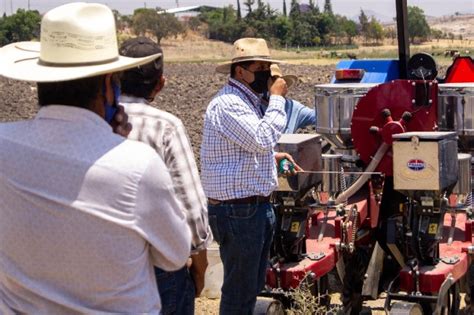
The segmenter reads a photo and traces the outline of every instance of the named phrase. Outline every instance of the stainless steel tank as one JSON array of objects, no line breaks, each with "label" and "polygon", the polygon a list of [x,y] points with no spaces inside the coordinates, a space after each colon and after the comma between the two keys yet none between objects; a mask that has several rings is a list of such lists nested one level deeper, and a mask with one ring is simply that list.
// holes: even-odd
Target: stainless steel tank
[{"label": "stainless steel tank", "polygon": [[471,154],[459,153],[457,157],[458,157],[459,169],[458,176],[458,180],[456,185],[453,190],[453,193],[460,195],[468,195],[471,191]]},{"label": "stainless steel tank", "polygon": [[351,133],[351,125],[352,113],[360,98],[366,95],[369,90],[378,84],[356,83],[349,83],[347,84],[330,84],[316,85],[315,90],[315,107],[317,118],[316,131],[322,135],[334,146],[341,149],[353,149]]},{"label": "stainless steel tank", "polygon": [[459,137],[460,150],[474,152],[474,83],[448,83],[446,84],[439,84],[438,113],[438,126],[440,131],[456,131]]},{"label": "stainless steel tank", "polygon": [[339,154],[322,154],[323,170],[323,176],[321,188],[321,192],[327,192],[331,194],[337,193],[341,191],[341,172],[342,164],[341,164],[343,155]]},{"label": "stainless steel tank", "polygon": [[[298,165],[304,170],[318,172],[322,170],[321,153],[321,143],[322,139],[320,135],[316,134],[283,134],[279,140],[275,150],[279,152],[286,152],[290,154]],[[322,173],[298,173],[297,175],[285,177],[281,176],[278,179],[278,191],[286,191],[299,192],[303,193],[309,189],[320,184],[322,177]]]}]

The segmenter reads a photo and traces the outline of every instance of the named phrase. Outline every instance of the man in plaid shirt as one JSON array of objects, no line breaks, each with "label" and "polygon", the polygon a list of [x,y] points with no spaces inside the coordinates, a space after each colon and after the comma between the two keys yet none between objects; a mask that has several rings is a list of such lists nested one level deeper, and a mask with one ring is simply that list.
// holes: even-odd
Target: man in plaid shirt
[{"label": "man in plaid shirt", "polygon": [[[224,280],[220,308],[220,314],[244,315],[253,313],[258,293],[263,289],[269,251],[274,229],[275,217],[268,197],[277,186],[277,175],[276,160],[287,158],[293,161],[289,155],[284,153],[276,154],[273,150],[286,125],[285,98],[287,91],[286,81],[278,77],[269,88],[270,65],[276,61],[271,59],[265,39],[244,38],[234,42],[234,56],[231,62],[217,67],[218,72],[231,74],[228,82],[211,101],[206,111],[201,152],[201,175],[204,189],[208,198],[209,219],[214,238],[220,244],[220,254],[224,268]],[[260,109],[261,97],[268,89],[270,93],[269,104],[265,113]]]},{"label": "man in plaid shirt", "polygon": [[[207,202],[200,180],[192,149],[183,123],[176,116],[148,105],[164,85],[165,81],[163,74],[163,59],[159,58],[154,62],[124,72],[121,82],[122,94],[120,101],[129,117],[129,121],[133,128],[128,138],[149,144],[161,156],[169,170],[178,199],[182,202],[192,235],[192,263],[189,269],[185,265],[181,270],[174,272],[166,272],[156,267],[156,275],[160,294],[162,301],[162,314],[175,314],[179,315],[194,314],[194,298],[199,295],[204,286],[204,275],[208,264],[206,249],[212,240],[212,236],[208,225]],[[119,50],[121,55],[131,57],[139,57],[148,56],[162,51],[158,44],[147,38],[139,37],[124,42]]]}]

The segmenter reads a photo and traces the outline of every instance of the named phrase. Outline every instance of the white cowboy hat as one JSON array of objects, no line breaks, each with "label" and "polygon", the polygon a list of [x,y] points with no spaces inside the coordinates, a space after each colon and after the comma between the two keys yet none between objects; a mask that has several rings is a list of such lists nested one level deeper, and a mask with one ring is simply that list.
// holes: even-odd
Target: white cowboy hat
[{"label": "white cowboy hat", "polygon": [[290,87],[298,82],[298,77],[295,75],[289,74],[291,75],[283,75],[281,70],[277,64],[273,64],[270,66],[271,76],[274,77],[281,77],[286,83],[288,88],[290,88]]},{"label": "white cowboy hat", "polygon": [[233,56],[231,61],[220,65],[216,67],[216,72],[225,74],[229,74],[231,69],[231,64],[247,61],[262,61],[272,63],[280,63],[283,61],[271,59],[269,49],[265,40],[261,38],[242,38],[234,42],[233,47]]},{"label": "white cowboy hat", "polygon": [[18,42],[0,48],[0,75],[10,78],[24,81],[41,82],[67,81],[120,71],[148,63],[160,57],[161,53],[142,58],[131,58],[119,56],[114,16],[111,10],[106,5],[89,3],[71,3],[54,8],[44,15],[41,24],[41,42]]}]

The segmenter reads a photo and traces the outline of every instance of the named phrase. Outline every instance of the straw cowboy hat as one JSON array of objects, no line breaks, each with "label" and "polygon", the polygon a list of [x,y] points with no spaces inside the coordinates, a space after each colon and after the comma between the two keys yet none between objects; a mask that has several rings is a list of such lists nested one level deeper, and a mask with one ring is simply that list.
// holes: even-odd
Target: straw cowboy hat
[{"label": "straw cowboy hat", "polygon": [[277,64],[272,64],[270,67],[272,77],[279,77],[283,79],[286,83],[288,88],[290,88],[290,87],[298,82],[298,77],[295,75],[283,75],[281,70]]},{"label": "straw cowboy hat", "polygon": [[216,72],[225,74],[229,74],[231,69],[231,64],[247,61],[261,61],[273,63],[280,63],[283,61],[271,59],[269,49],[265,40],[261,38],[243,38],[234,42],[233,47],[233,56],[231,61],[220,65],[216,67]]},{"label": "straw cowboy hat", "polygon": [[41,23],[41,42],[18,42],[0,48],[0,75],[10,78],[24,81],[41,82],[67,81],[120,71],[148,63],[160,57],[161,53],[142,58],[131,58],[119,56],[114,17],[112,12],[106,5],[89,3],[70,3],[58,7],[45,14]]}]

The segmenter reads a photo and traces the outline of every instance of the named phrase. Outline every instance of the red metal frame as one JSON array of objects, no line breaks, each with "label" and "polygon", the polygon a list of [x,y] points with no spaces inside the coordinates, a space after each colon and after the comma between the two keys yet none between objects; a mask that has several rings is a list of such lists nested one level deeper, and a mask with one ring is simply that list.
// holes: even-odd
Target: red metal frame
[{"label": "red metal frame", "polygon": [[[446,214],[444,220],[444,228],[443,235],[445,236],[439,245],[440,256],[443,260],[434,266],[421,266],[419,270],[419,281],[420,291],[426,294],[437,293],[445,279],[451,274],[455,282],[465,275],[468,270],[469,264],[469,256],[462,250],[472,244],[472,235],[466,235],[465,231],[471,230],[471,221],[467,219],[465,213],[457,213],[454,236],[452,244],[447,244],[447,237],[451,223],[451,214]],[[413,283],[413,275],[408,267],[404,267],[400,274],[400,286],[402,291],[410,292],[414,290]],[[457,262],[451,264],[443,262],[450,258]]]}]

